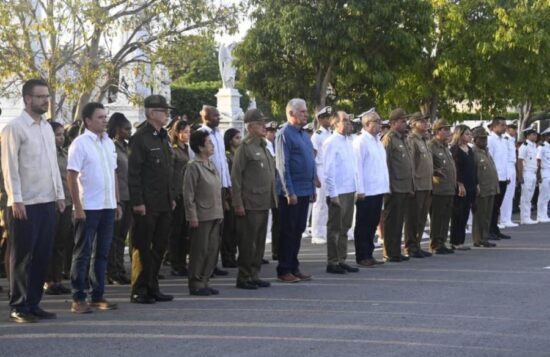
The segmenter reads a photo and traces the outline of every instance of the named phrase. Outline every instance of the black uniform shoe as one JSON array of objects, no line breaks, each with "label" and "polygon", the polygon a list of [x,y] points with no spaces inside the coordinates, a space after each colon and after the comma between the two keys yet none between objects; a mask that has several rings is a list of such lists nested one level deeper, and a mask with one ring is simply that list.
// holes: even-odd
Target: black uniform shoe
[{"label": "black uniform shoe", "polygon": [[258,288],[259,287],[255,284],[251,282],[238,282],[236,285],[236,287],[240,289],[251,290],[257,290]]},{"label": "black uniform shoe", "polygon": [[332,264],[328,264],[330,265],[327,265],[326,270],[327,273],[336,274],[345,274],[346,272],[346,270],[339,265]]},{"label": "black uniform shoe", "polygon": [[199,288],[201,289],[196,289],[190,290],[190,295],[199,296],[210,296],[211,294],[211,293],[210,289],[206,288]]},{"label": "black uniform shoe", "polygon": [[67,287],[60,283],[58,283],[57,286],[57,291],[62,295],[69,294],[71,293],[71,289],[67,288]]},{"label": "black uniform shoe", "polygon": [[278,261],[278,255],[273,254],[272,256],[272,260],[277,261]]},{"label": "black uniform shoe", "polygon": [[166,294],[164,294],[160,292],[156,292],[150,295],[156,302],[165,302],[172,301],[174,298],[174,296]]},{"label": "black uniform shoe", "polygon": [[162,274],[158,274],[157,279],[160,280],[164,280],[165,278],[166,277]]},{"label": "black uniform shoe", "polygon": [[53,285],[48,285],[47,288],[44,289],[44,294],[49,295],[61,295],[61,293],[58,288],[58,285],[56,284],[51,284]]},{"label": "black uniform shoe", "polygon": [[493,233],[490,233],[488,239],[491,240],[497,240],[497,241],[501,239],[498,237],[499,236]]},{"label": "black uniform shoe", "polygon": [[511,236],[501,233],[498,233],[497,236],[501,239],[511,239]]},{"label": "black uniform shoe", "polygon": [[401,261],[407,261],[411,259],[409,257],[404,255],[400,255]]},{"label": "black uniform shoe", "polygon": [[349,265],[344,263],[340,263],[339,266],[345,270],[347,272],[359,272],[359,268],[352,267]]},{"label": "black uniform shoe", "polygon": [[264,264],[269,264],[269,261],[266,259],[262,258],[261,262],[264,266]]},{"label": "black uniform shoe", "polygon": [[10,314],[10,321],[18,323],[31,323],[38,322],[38,318],[34,315],[31,313],[20,312],[16,311],[12,311]]},{"label": "black uniform shoe", "polygon": [[30,310],[32,315],[33,315],[39,319],[56,319],[56,314],[54,313],[48,312],[44,310],[37,306]]},{"label": "black uniform shoe", "polygon": [[448,247],[443,247],[443,250],[444,248],[447,252],[447,254],[453,254],[454,252],[454,250],[452,249],[446,248]]},{"label": "black uniform shoe", "polygon": [[156,300],[155,298],[148,295],[137,294],[133,294],[131,297],[130,301],[133,303],[146,304],[153,304],[157,301]]},{"label": "black uniform shoe", "polygon": [[384,261],[387,262],[401,262],[402,260],[400,256],[396,256],[394,257],[384,257]]},{"label": "black uniform shoe", "polygon": [[222,262],[222,267],[227,268],[236,268],[237,266],[237,264],[235,260],[230,260]]},{"label": "black uniform shoe", "polygon": [[474,247],[494,247],[497,245],[494,243],[488,242],[484,242],[482,243],[473,243]]},{"label": "black uniform shoe", "polygon": [[220,292],[216,289],[210,287],[206,288],[210,291],[211,295],[218,295],[219,293]]},{"label": "black uniform shoe", "polygon": [[432,250],[432,253],[438,255],[443,255],[448,254],[448,252],[446,248],[442,247],[440,248],[438,248],[434,250]]},{"label": "black uniform shoe", "polygon": [[423,258],[425,257],[423,253],[419,251],[417,251],[411,254],[409,254],[409,257],[414,258]]},{"label": "black uniform shoe", "polygon": [[217,266],[214,270],[212,275],[219,276],[227,276],[229,274],[228,271],[223,270],[218,268]]},{"label": "black uniform shoe", "polygon": [[432,255],[433,254],[428,251],[422,250],[419,251],[425,256],[423,257],[431,257]]},{"label": "black uniform shoe", "polygon": [[268,282],[263,280],[257,279],[259,280],[253,280],[255,281],[251,282],[260,288],[266,288],[271,286],[270,282]]}]

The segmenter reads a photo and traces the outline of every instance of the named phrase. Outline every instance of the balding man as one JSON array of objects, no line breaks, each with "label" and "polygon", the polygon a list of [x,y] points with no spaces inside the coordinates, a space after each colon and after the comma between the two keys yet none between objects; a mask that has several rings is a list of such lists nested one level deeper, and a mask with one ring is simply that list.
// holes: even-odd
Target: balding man
[{"label": "balding man", "polygon": [[298,256],[302,234],[305,230],[310,200],[315,201],[315,188],[316,170],[312,144],[309,136],[302,128],[307,124],[308,114],[306,103],[303,99],[296,98],[290,100],[286,107],[287,122],[279,132],[276,138],[277,191],[279,196],[280,218],[280,231],[277,273],[279,281],[287,283],[293,283],[305,280],[311,280],[311,276],[302,273],[299,269]]}]

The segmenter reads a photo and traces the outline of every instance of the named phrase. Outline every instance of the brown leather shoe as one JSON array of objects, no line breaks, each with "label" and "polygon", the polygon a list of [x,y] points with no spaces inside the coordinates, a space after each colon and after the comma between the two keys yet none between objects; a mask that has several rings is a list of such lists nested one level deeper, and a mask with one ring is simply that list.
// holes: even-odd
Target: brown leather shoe
[{"label": "brown leather shoe", "polygon": [[286,273],[288,274],[280,275],[279,274],[278,279],[280,282],[287,283],[296,283],[300,281],[300,278],[297,277],[291,273]]},{"label": "brown leather shoe", "polygon": [[299,272],[295,272],[293,275],[298,278],[302,281],[307,281],[312,280],[312,275],[302,274],[304,273]]},{"label": "brown leather shoe", "polygon": [[71,310],[74,313],[82,314],[86,313],[90,313],[93,311],[92,310],[89,305],[86,301],[75,301],[72,303]]},{"label": "brown leather shoe", "polygon": [[118,304],[108,302],[107,300],[103,298],[103,299],[97,301],[93,301],[89,303],[89,306],[95,308],[99,310],[113,310],[118,308],[117,305]]},{"label": "brown leather shoe", "polygon": [[377,265],[374,259],[364,259],[356,264],[362,267],[373,268]]}]

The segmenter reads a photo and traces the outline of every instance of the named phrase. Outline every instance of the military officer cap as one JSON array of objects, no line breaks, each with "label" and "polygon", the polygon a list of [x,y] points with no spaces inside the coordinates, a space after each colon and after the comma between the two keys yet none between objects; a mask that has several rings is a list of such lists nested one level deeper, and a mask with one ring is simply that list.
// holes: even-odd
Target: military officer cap
[{"label": "military officer cap", "polygon": [[533,126],[529,126],[531,127],[526,128],[521,132],[523,132],[525,136],[529,135],[533,133],[537,133],[537,131],[535,127]]},{"label": "military officer cap", "polygon": [[408,115],[405,110],[401,108],[396,108],[398,109],[394,109],[390,114],[389,118],[389,122],[392,122],[401,119],[407,119],[408,117]]},{"label": "military officer cap", "polygon": [[367,114],[374,113],[375,111],[375,107],[374,107],[370,109],[360,114],[359,114],[358,118],[362,120]]},{"label": "military officer cap", "polygon": [[275,121],[271,121],[265,124],[265,126],[266,130],[271,131],[276,131],[278,127],[279,124]]},{"label": "military officer cap", "polygon": [[389,120],[386,120],[381,122],[381,126],[382,128],[386,127],[390,127],[390,125]]},{"label": "military officer cap", "polygon": [[309,123],[307,124],[302,128],[305,130],[309,132],[313,132],[314,126],[313,128],[313,123]]},{"label": "military officer cap", "polygon": [[507,125],[507,127],[517,129],[518,125],[517,127],[517,121],[513,120],[515,121],[510,121]]},{"label": "military officer cap", "polygon": [[420,112],[416,112],[410,115],[409,124],[412,124],[418,121],[424,120],[424,121],[428,119],[429,117],[428,115],[424,115]]},{"label": "military officer cap", "polygon": [[333,111],[332,107],[331,106],[327,106],[323,108],[316,114],[317,119],[318,118],[330,117],[332,115]]},{"label": "military officer cap", "polygon": [[171,109],[175,109],[175,108],[169,105],[165,97],[161,95],[150,95],[144,99],[144,107],[147,108],[160,108]]},{"label": "military officer cap", "polygon": [[261,122],[265,122],[267,118],[266,118],[260,110],[255,108],[255,109],[248,109],[244,116],[244,123]]},{"label": "military officer cap", "polygon": [[487,137],[488,135],[487,131],[481,126],[479,127],[474,128],[472,133],[474,138],[480,138]]},{"label": "military officer cap", "polygon": [[541,134],[542,135],[550,135],[550,127],[548,127],[548,128],[544,130]]},{"label": "military officer cap", "polygon": [[449,128],[452,126],[444,119],[439,119],[437,120],[436,120],[432,127],[433,131],[435,132],[445,127]]}]

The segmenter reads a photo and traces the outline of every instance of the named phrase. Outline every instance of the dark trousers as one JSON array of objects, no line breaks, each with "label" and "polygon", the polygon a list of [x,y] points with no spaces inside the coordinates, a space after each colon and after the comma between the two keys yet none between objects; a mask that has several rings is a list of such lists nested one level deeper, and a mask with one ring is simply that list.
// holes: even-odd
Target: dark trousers
[{"label": "dark trousers", "polygon": [[267,228],[269,210],[246,210],[246,214],[241,217],[236,217],[236,226],[239,238],[238,245],[239,254],[238,259],[238,269],[237,283],[243,283],[258,280],[265,246],[265,240]]},{"label": "dark trousers", "polygon": [[356,215],[354,233],[354,238],[356,262],[358,263],[363,260],[372,259],[373,257],[375,233],[380,219],[383,200],[384,195],[367,196],[362,200],[356,202]]},{"label": "dark trousers", "polygon": [[460,245],[464,244],[465,240],[466,232],[466,227],[470,211],[474,203],[475,199],[475,190],[471,191],[468,191],[465,197],[454,196],[453,207],[453,211],[451,219],[451,228],[450,241],[452,245]]},{"label": "dark trousers", "polygon": [[130,201],[123,201],[121,204],[123,213],[121,219],[117,221],[115,221],[113,238],[109,255],[107,269],[107,275],[114,279],[127,274],[124,265],[124,252],[129,229],[133,221],[132,206]]},{"label": "dark trousers", "polygon": [[494,204],[493,206],[490,227],[490,234],[500,234],[500,230],[498,226],[498,221],[500,214],[500,208],[505,195],[508,183],[507,181],[499,181],[499,186],[500,192],[494,198]]},{"label": "dark trousers", "polygon": [[272,241],[271,245],[272,257],[274,260],[278,259],[278,250],[280,231],[280,215],[279,208],[273,208],[271,209],[272,215],[272,224],[271,231]]},{"label": "dark trousers", "polygon": [[384,196],[384,208],[383,212],[384,224],[384,257],[401,257],[401,243],[404,220],[408,210],[409,202],[411,198],[411,194],[407,193],[392,193]]},{"label": "dark trousers", "polygon": [[105,209],[101,210],[85,210],[86,218],[83,220],[75,220],[75,243],[73,251],[73,259],[71,269],[71,284],[74,301],[82,301],[86,299],[86,291],[88,288],[88,272],[90,277],[89,281],[92,289],[91,294],[92,301],[98,301],[103,298],[107,263],[108,258],[113,236],[115,215],[115,209]]},{"label": "dark trousers", "polygon": [[55,202],[26,205],[27,220],[14,219],[11,208],[8,213],[10,223],[9,266],[10,298],[9,303],[12,310],[28,312],[37,306],[41,300],[50,257],[55,229]]},{"label": "dark trousers", "polygon": [[295,273],[299,272],[298,254],[300,249],[302,235],[306,227],[308,211],[310,200],[310,196],[302,196],[298,197],[298,203],[294,205],[289,205],[286,196],[279,196],[280,226],[280,230],[278,254],[278,260],[277,273],[279,276],[291,273]]},{"label": "dark trousers", "polygon": [[49,283],[58,283],[62,281],[62,276],[64,265],[65,253],[66,249],[71,248],[71,253],[74,239],[74,231],[72,219],[72,205],[67,205],[63,213],[56,212],[56,220],[55,233],[51,257],[46,280]]},{"label": "dark trousers", "polygon": [[166,248],[170,231],[171,215],[171,211],[159,212],[153,212],[147,211],[147,214],[143,216],[134,214],[134,220],[130,236],[132,251],[132,272],[131,276],[132,286],[132,294],[146,295],[147,294],[154,294],[159,291],[158,276]]},{"label": "dark trousers", "polygon": [[173,212],[170,237],[169,238],[169,247],[168,247],[170,263],[173,270],[180,270],[187,267],[187,257],[189,253],[189,247],[188,224],[185,215],[185,211],[183,203],[183,196],[181,196],[176,199],[176,206]]},{"label": "dark trousers", "polygon": [[224,211],[224,218],[222,232],[222,239],[220,248],[220,252],[222,263],[222,265],[233,264],[236,262],[237,246],[237,240],[238,242],[236,227],[236,218],[234,213],[234,209],[231,207],[230,209]]},{"label": "dark trousers", "polygon": [[9,239],[8,241],[9,233],[9,223],[8,212],[12,209],[4,205],[0,210],[1,231],[0,242],[0,259],[1,263],[0,270],[3,269],[6,277],[9,281]]}]

